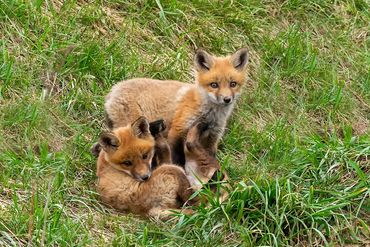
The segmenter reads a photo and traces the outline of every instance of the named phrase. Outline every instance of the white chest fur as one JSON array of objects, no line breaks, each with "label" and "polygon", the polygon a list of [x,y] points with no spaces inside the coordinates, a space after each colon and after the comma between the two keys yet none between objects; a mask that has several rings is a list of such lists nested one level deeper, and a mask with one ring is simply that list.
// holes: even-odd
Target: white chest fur
[{"label": "white chest fur", "polygon": [[211,128],[215,129],[213,130],[218,133],[218,138],[219,140],[222,136],[226,127],[227,121],[231,114],[235,104],[233,103],[228,105],[224,105],[216,104],[208,100],[207,102],[205,99],[205,102],[202,107],[201,114],[199,115],[205,116],[205,120],[209,123],[211,123]]}]

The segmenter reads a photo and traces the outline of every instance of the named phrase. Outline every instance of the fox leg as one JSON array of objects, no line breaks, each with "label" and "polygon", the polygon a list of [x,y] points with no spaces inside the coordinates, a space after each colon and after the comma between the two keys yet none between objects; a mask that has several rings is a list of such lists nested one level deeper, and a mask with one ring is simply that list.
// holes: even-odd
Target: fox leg
[{"label": "fox leg", "polygon": [[158,166],[162,164],[172,164],[171,153],[170,147],[167,141],[163,136],[160,136],[155,139],[155,151],[156,155],[157,163]]},{"label": "fox leg", "polygon": [[184,167],[185,163],[184,143],[185,141],[184,135],[182,133],[182,127],[179,123],[174,122],[173,123],[170,130],[169,129],[168,139],[168,143],[170,147],[171,151],[171,155],[173,164],[174,164]]},{"label": "fox leg", "polygon": [[169,135],[169,143],[171,150],[171,155],[173,164],[175,164],[184,167],[185,163],[184,143],[184,139],[181,137],[170,137]]}]

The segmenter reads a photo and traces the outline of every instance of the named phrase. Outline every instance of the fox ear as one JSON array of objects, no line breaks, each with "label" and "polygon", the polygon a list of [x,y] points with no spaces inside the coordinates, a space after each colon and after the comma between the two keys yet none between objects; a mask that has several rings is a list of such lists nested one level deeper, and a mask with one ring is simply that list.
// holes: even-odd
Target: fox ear
[{"label": "fox ear", "polygon": [[235,69],[239,70],[243,70],[245,69],[247,64],[248,64],[249,57],[248,50],[247,48],[244,48],[240,49],[233,54],[231,55],[230,59]]},{"label": "fox ear", "polygon": [[193,146],[199,143],[199,139],[200,135],[199,128],[198,129],[199,122],[195,122],[189,130],[186,136],[186,143],[192,143]]},{"label": "fox ear", "polygon": [[194,62],[195,68],[197,71],[208,70],[213,66],[214,62],[214,57],[205,51],[200,49],[198,50],[197,50],[195,55]]},{"label": "fox ear", "polygon": [[155,136],[159,134],[165,130],[166,128],[165,121],[162,119],[160,119],[149,123],[149,129],[152,136]]},{"label": "fox ear", "polygon": [[150,134],[149,123],[147,119],[143,116],[140,116],[134,123],[133,122],[131,126],[133,129],[135,137],[136,135],[138,138],[142,138]]},{"label": "fox ear", "polygon": [[102,147],[104,151],[108,151],[115,150],[117,149],[119,145],[119,141],[117,137],[111,132],[104,132],[100,135],[99,142],[100,146]]}]

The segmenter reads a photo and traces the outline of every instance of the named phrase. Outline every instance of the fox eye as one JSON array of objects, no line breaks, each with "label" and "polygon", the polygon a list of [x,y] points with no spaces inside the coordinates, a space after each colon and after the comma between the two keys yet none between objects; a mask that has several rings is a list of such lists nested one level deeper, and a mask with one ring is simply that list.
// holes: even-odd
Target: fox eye
[{"label": "fox eye", "polygon": [[126,166],[131,166],[132,164],[132,162],[128,160],[126,160],[120,163]]},{"label": "fox eye", "polygon": [[219,86],[217,82],[213,82],[209,84],[211,85],[210,86],[213,88],[218,88],[218,86]]},{"label": "fox eye", "polygon": [[146,153],[142,155],[142,159],[144,159],[144,160],[148,158],[148,153]]},{"label": "fox eye", "polygon": [[237,82],[233,81],[230,82],[230,87],[234,88],[235,87],[237,86]]}]

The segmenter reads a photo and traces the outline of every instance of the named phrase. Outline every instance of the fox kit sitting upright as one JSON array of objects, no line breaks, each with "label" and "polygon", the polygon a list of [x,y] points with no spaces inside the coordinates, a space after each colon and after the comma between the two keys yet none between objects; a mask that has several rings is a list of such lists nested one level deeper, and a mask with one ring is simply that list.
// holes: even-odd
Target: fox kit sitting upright
[{"label": "fox kit sitting upright", "polygon": [[189,129],[197,119],[203,115],[207,115],[217,131],[215,146],[217,146],[219,140],[222,136],[228,119],[234,107],[236,100],[240,94],[242,87],[245,82],[246,77],[248,58],[248,50],[244,48],[227,57],[216,57],[202,50],[197,51],[194,59],[195,75],[195,84],[187,84],[176,81],[163,81],[139,78],[121,82],[114,86],[106,98],[105,108],[107,116],[108,124],[112,127],[124,126],[134,119],[141,115],[145,116],[151,121],[162,118],[168,123],[169,129],[168,138],[171,149],[172,158],[174,163],[184,165],[185,161],[184,150],[184,140]]},{"label": "fox kit sitting upright", "polygon": [[141,117],[130,125],[118,128],[110,132],[102,134],[99,141],[102,148],[97,161],[98,190],[101,197],[104,202],[117,209],[122,211],[126,211],[142,215],[163,218],[168,217],[172,210],[180,208],[192,195],[193,191],[183,169],[174,165],[164,164],[155,169],[152,174],[151,163],[154,153],[155,141],[149,130],[149,122],[143,117]]}]

